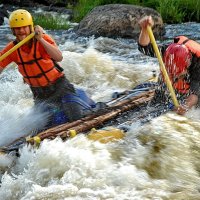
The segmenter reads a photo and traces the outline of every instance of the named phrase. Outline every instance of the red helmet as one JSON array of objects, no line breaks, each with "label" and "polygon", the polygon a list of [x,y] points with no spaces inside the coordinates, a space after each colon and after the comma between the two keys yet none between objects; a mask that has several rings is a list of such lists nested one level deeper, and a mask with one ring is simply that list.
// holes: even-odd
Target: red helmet
[{"label": "red helmet", "polygon": [[165,64],[166,68],[166,69],[170,75],[174,76],[178,76],[185,72],[188,67],[189,67],[191,63],[191,59],[192,57],[191,53],[185,45],[181,44],[179,44],[173,43],[169,45],[164,54],[164,56],[163,60]]}]

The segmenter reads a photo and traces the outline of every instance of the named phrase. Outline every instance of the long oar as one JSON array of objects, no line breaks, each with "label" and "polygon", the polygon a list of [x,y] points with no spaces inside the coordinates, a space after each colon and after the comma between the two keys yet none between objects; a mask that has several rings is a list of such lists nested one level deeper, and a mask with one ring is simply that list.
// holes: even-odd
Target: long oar
[{"label": "long oar", "polygon": [[17,44],[8,51],[5,53],[0,57],[0,61],[2,61],[4,59],[9,55],[20,47],[32,38],[34,37],[35,33],[32,33],[29,35],[24,39]]},{"label": "long oar", "polygon": [[163,74],[166,81],[166,84],[170,92],[173,102],[176,108],[177,106],[178,108],[179,104],[177,99],[172,85],[167,72],[164,64],[160,53],[154,37],[152,30],[150,26],[147,26],[147,30],[152,44],[157,57],[161,68],[161,70]]}]

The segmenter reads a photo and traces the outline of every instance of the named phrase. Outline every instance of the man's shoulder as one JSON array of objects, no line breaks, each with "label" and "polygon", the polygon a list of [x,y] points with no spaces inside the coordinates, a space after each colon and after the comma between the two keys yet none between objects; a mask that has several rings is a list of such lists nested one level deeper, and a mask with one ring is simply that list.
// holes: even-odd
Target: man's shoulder
[{"label": "man's shoulder", "polygon": [[13,41],[9,42],[1,51],[1,55],[2,54],[8,51],[13,47],[15,46],[14,42]]},{"label": "man's shoulder", "polygon": [[16,45],[15,41],[12,41],[10,42],[6,45],[4,49],[9,49],[15,46]]},{"label": "man's shoulder", "polygon": [[42,38],[52,44],[56,44],[56,43],[52,36],[48,35],[49,34],[44,33],[42,37],[44,37]]},{"label": "man's shoulder", "polygon": [[43,33],[42,37],[45,39],[53,40],[53,37],[48,34],[44,33]]}]

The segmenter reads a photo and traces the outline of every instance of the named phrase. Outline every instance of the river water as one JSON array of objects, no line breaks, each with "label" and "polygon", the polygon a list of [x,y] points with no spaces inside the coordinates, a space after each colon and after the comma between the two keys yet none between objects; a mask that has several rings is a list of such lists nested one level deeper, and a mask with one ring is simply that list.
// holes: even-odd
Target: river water
[{"label": "river water", "polygon": [[[23,147],[20,151],[21,156],[17,158],[11,155],[0,155],[0,164],[1,183],[0,192],[0,200],[100,200],[200,200],[200,153],[200,110],[192,110],[185,116],[179,116],[171,112],[152,120],[143,126],[136,122],[132,124],[124,139],[111,143],[104,144],[90,140],[83,135],[79,135],[64,142],[57,138],[51,141],[44,139],[39,148]],[[159,73],[158,59],[145,57],[137,49],[137,41],[125,39],[113,39],[101,37],[97,38],[75,38],[73,34],[66,31],[53,32],[47,31],[58,43],[63,53],[64,58],[61,64],[65,71],[67,78],[77,87],[83,88],[96,101],[109,101],[113,92],[127,90],[152,77],[152,69]],[[45,118],[42,113],[32,110],[33,103],[32,96],[28,86],[24,84],[17,70],[15,65],[11,65],[0,75],[0,146],[4,145],[17,138],[25,135],[31,130],[43,123]],[[182,34],[200,40],[200,23],[187,23],[183,24],[166,26],[166,41],[171,40],[174,36]],[[3,25],[0,29],[1,48],[13,37],[7,25]]]}]

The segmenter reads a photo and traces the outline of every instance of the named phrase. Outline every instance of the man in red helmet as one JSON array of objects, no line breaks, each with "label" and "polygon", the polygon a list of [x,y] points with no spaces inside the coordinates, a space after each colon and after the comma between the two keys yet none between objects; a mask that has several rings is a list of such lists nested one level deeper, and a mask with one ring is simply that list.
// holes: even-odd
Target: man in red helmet
[{"label": "man in red helmet", "polygon": [[[200,81],[200,51],[197,49],[200,49],[200,44],[183,36],[180,36],[175,38],[173,43],[169,44],[161,45],[160,44],[159,49],[163,57],[163,61],[164,63],[173,87],[177,96],[180,106],[174,108],[177,114],[183,115],[191,108],[197,106],[199,99],[200,93],[199,89]],[[151,16],[144,16],[139,22],[141,29],[138,44],[138,49],[144,54],[152,57],[156,57],[152,44],[150,43],[150,39],[147,30],[147,26],[153,27],[154,22]],[[171,100],[170,95],[167,89],[165,82],[164,77],[161,72],[159,79],[159,88],[156,90],[155,95],[153,102],[163,101],[168,105]]]},{"label": "man in red helmet", "polygon": [[190,85],[188,78],[188,68],[191,64],[192,55],[188,48],[183,44],[171,43],[166,49],[163,56],[163,60],[170,79],[173,87],[179,94],[187,94],[189,93]]}]

